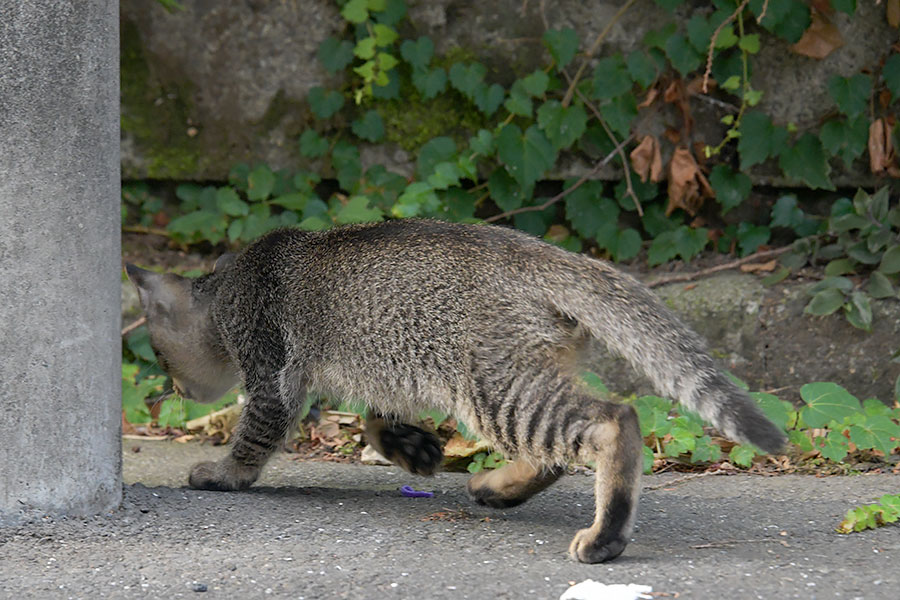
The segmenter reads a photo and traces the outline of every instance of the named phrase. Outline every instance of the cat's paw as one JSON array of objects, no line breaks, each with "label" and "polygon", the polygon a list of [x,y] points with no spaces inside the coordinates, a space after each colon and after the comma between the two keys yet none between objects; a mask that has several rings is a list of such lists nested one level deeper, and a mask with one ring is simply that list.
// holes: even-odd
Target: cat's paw
[{"label": "cat's paw", "polygon": [[601,534],[592,528],[578,530],[570,545],[569,550],[570,557],[582,563],[599,563],[613,559],[622,553],[628,541],[621,537],[610,538]]},{"label": "cat's paw", "polygon": [[402,423],[398,423],[392,426],[386,427],[379,432],[381,448],[385,457],[402,468],[414,474],[423,475],[433,475],[441,465],[443,458],[442,446],[440,440],[433,434],[418,427]]},{"label": "cat's paw", "polygon": [[230,456],[216,462],[201,462],[192,467],[189,477],[189,486],[196,489],[219,491],[233,491],[247,489],[257,479],[260,469],[256,467],[250,467],[237,463]]}]

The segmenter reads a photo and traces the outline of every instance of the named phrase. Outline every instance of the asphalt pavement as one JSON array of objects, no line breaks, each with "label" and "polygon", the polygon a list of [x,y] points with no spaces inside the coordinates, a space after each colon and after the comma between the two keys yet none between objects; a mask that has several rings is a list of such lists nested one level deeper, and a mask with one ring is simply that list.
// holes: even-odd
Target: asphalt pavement
[{"label": "asphalt pavement", "polygon": [[[87,518],[33,518],[24,524],[0,529],[0,598],[135,598],[452,599],[558,599],[572,584],[586,580],[652,586],[654,598],[740,599],[829,598],[892,600],[900,599],[900,524],[844,536],[833,531],[849,507],[900,491],[900,476],[880,474],[821,478],[810,476],[717,475],[686,480],[671,474],[645,477],[634,539],[620,558],[608,564],[584,565],[571,561],[565,554],[573,533],[593,520],[592,478],[579,474],[566,477],[522,506],[500,511],[474,505],[465,494],[466,474],[442,473],[432,478],[414,477],[397,468],[299,461],[286,454],[276,456],[251,491],[232,493],[197,491],[185,488],[189,465],[223,455],[226,449],[193,443],[125,440],[123,447],[125,488],[122,507],[109,514]],[[397,490],[402,484],[436,493],[433,498],[407,498]]]}]

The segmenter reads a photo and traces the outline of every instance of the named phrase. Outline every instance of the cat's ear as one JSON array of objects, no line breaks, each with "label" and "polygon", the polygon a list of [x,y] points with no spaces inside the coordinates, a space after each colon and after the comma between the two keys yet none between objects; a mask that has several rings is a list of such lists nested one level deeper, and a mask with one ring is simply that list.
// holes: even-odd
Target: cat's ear
[{"label": "cat's ear", "polygon": [[171,312],[175,307],[179,299],[186,291],[189,295],[189,283],[181,277],[171,274],[162,274],[142,269],[132,264],[126,264],[126,274],[138,292],[143,309],[148,316],[165,315]]},{"label": "cat's ear", "polygon": [[213,272],[219,273],[225,270],[231,266],[234,262],[236,255],[233,253],[225,253],[218,258],[215,263],[214,267]]}]

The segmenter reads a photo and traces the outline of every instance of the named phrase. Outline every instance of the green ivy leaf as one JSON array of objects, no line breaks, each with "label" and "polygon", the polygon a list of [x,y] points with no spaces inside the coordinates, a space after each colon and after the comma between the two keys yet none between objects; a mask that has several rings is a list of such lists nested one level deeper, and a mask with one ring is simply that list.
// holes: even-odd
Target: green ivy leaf
[{"label": "green ivy leaf", "polygon": [[886,455],[890,455],[897,446],[900,439],[900,425],[896,424],[887,416],[869,416],[859,424],[851,425],[849,429],[850,440],[860,449],[874,449],[882,452]]},{"label": "green ivy leaf", "polygon": [[485,129],[480,129],[477,134],[469,139],[469,147],[475,152],[484,156],[489,156],[494,153],[495,145],[493,133]]},{"label": "green ivy leaf", "polygon": [[617,230],[614,238],[606,247],[611,253],[615,261],[619,262],[631,259],[637,256],[641,248],[642,240],[638,231],[632,228],[627,228],[623,230]]},{"label": "green ivy leaf", "polygon": [[599,60],[594,70],[593,79],[593,97],[601,99],[608,99],[617,97],[630,91],[633,85],[624,61],[621,55],[617,53]]},{"label": "green ivy leaf", "polygon": [[683,4],[685,0],[654,0],[656,4],[670,12],[674,12],[674,10]]},{"label": "green ivy leaf", "polygon": [[716,462],[721,456],[721,448],[713,442],[709,435],[704,435],[696,439],[695,447],[691,454],[691,463],[708,462]]},{"label": "green ivy leaf", "polygon": [[520,187],[504,167],[498,167],[490,175],[488,181],[488,189],[495,204],[504,211],[510,211],[520,208],[523,204],[525,199],[525,195]]},{"label": "green ivy leaf", "polygon": [[780,400],[776,395],[760,392],[750,392],[751,397],[767,417],[782,430],[787,430],[793,408],[791,403]]},{"label": "green ivy leaf", "polygon": [[412,182],[404,191],[391,209],[392,215],[398,218],[406,218],[419,216],[423,214],[433,214],[440,205],[440,201],[431,185],[426,182]]},{"label": "green ivy leaf", "polygon": [[782,0],[775,2],[765,2],[761,0],[751,0],[750,7],[753,13],[759,17],[762,13],[764,2],[767,8],[760,25],[791,43],[796,43],[810,26],[811,22],[809,7],[799,0]]},{"label": "green ivy leaf", "polygon": [[745,173],[732,171],[728,166],[719,164],[715,166],[710,174],[709,182],[716,193],[716,200],[723,206],[722,214],[726,214],[730,210],[741,204],[749,195],[752,184],[750,179]]},{"label": "green ivy leaf", "polygon": [[396,26],[406,15],[407,10],[405,0],[369,0],[369,10],[376,13],[375,18],[378,22],[390,26]]},{"label": "green ivy leaf", "polygon": [[380,221],[384,218],[381,209],[369,206],[369,199],[365,196],[354,196],[349,199],[345,205],[340,208],[335,216],[335,222],[339,224],[362,223],[367,222]]},{"label": "green ivy leaf", "polygon": [[670,432],[672,425],[669,419],[669,414],[671,410],[671,403],[666,399],[655,396],[642,396],[634,400],[634,407],[638,415],[642,437],[646,437],[654,434],[657,438],[661,438]]},{"label": "green ivy leaf", "polygon": [[535,70],[533,73],[521,79],[521,84],[526,93],[533,97],[540,97],[545,93],[549,81],[549,77],[543,70]]},{"label": "green ivy leaf", "polygon": [[479,63],[455,63],[450,67],[449,74],[449,79],[452,86],[468,98],[472,100],[478,87],[482,82],[486,73],[486,68]]},{"label": "green ivy leaf", "polygon": [[769,241],[771,234],[769,227],[762,225],[753,225],[749,223],[743,222],[738,226],[737,235],[741,256],[746,256],[754,252],[762,245]]},{"label": "green ivy leaf", "polygon": [[885,62],[882,73],[886,86],[890,91],[894,100],[900,98],[900,54],[894,53]]},{"label": "green ivy leaf", "polygon": [[455,163],[449,162],[442,162],[435,165],[433,173],[427,178],[427,182],[433,189],[440,190],[446,189],[452,186],[458,186],[462,177],[462,173]]},{"label": "green ivy leaf", "polygon": [[272,203],[287,209],[290,211],[296,211],[303,212],[307,204],[309,197],[304,194],[298,193],[289,193],[272,199]]},{"label": "green ivy leaf", "polygon": [[871,331],[872,317],[872,312],[869,297],[861,291],[855,290],[851,295],[850,302],[844,305],[845,315],[849,323],[860,330]]},{"label": "green ivy leaf", "polygon": [[544,32],[542,39],[543,42],[548,49],[556,65],[557,70],[561,70],[567,66],[574,57],[578,49],[579,41],[577,34],[573,28],[564,28],[560,30],[548,30]]},{"label": "green ivy leaf", "polygon": [[359,41],[354,48],[353,53],[356,56],[361,59],[366,60],[373,58],[376,53],[376,41],[374,37],[368,37]]},{"label": "green ivy leaf", "polygon": [[318,85],[310,90],[307,97],[311,109],[317,118],[322,119],[327,119],[337,112],[343,106],[344,100],[343,96],[339,92],[333,91],[327,91]]},{"label": "green ivy leaf", "polygon": [[848,455],[848,447],[849,441],[843,436],[842,432],[831,431],[825,438],[819,437],[816,438],[816,445],[823,457],[834,462],[840,462]]},{"label": "green ivy leaf", "polygon": [[686,28],[688,39],[695,50],[702,54],[706,53],[715,28],[706,17],[700,14],[694,14],[688,22]]},{"label": "green ivy leaf", "polygon": [[758,34],[748,34],[741,38],[738,44],[739,48],[749,54],[757,54],[760,49],[760,40]]},{"label": "green ivy leaf", "polygon": [[497,137],[497,146],[499,158],[506,166],[512,176],[523,188],[528,187],[541,178],[544,172],[553,166],[556,160],[556,152],[544,134],[534,125],[530,126],[523,134],[518,126],[514,124],[506,125]]},{"label": "green ivy leaf", "polygon": [[[590,180],[565,197],[565,210],[566,218],[571,224],[573,229],[585,239],[594,239],[603,223],[615,224],[618,219],[619,209],[616,203],[610,199],[602,197],[602,183]],[[576,181],[570,180],[565,183],[569,187]]]},{"label": "green ivy leaf", "polygon": [[826,122],[821,129],[820,136],[824,149],[832,156],[839,156],[849,169],[853,161],[860,157],[866,148],[868,137],[869,122],[863,114],[855,119],[850,121],[843,119],[833,119]]},{"label": "green ivy leaf", "polygon": [[433,172],[435,165],[441,162],[450,161],[456,153],[456,144],[451,138],[442,136],[428,141],[421,147],[417,161],[417,174],[420,179],[425,179]]},{"label": "green ivy leaf", "polygon": [[400,35],[392,28],[380,23],[374,25],[372,29],[374,36],[375,42],[378,47],[385,47],[391,45]]},{"label": "green ivy leaf", "polygon": [[424,99],[428,100],[433,98],[444,91],[446,87],[447,77],[443,68],[439,67],[428,71],[414,71],[412,75],[412,80],[414,85]]},{"label": "green ivy leaf", "polygon": [[626,64],[628,72],[632,79],[638,83],[643,88],[647,88],[654,83],[658,75],[658,70],[655,62],[644,51],[637,50],[630,53],[626,59]]},{"label": "green ivy leaf", "polygon": [[368,13],[367,0],[349,0],[344,6],[341,12],[341,16],[349,22],[358,24],[368,20]]},{"label": "green ivy leaf", "polygon": [[427,36],[421,36],[415,42],[411,40],[405,40],[400,47],[400,53],[404,60],[413,67],[414,71],[422,71],[426,70],[433,56],[434,50],[434,42]]},{"label": "green ivy leaf", "polygon": [[329,141],[321,137],[316,131],[311,129],[305,131],[300,137],[299,143],[301,155],[308,158],[317,158],[325,155],[329,146]]},{"label": "green ivy leaf", "polygon": [[680,33],[676,33],[668,38],[665,44],[665,51],[667,56],[672,64],[679,72],[682,76],[686,76],[700,66],[702,62],[702,56],[692,46],[684,35]]},{"label": "green ivy leaf", "polygon": [[703,228],[692,229],[684,224],[675,229],[664,232],[656,236],[648,252],[648,262],[651,266],[665,262],[679,256],[687,262],[704,248],[708,242],[707,229]]},{"label": "green ivy leaf", "polygon": [[831,0],[831,4],[834,9],[845,13],[852,16],[856,10],[856,0]]},{"label": "green ivy leaf", "polygon": [[537,119],[538,125],[545,133],[556,150],[567,149],[585,133],[587,121],[587,115],[583,107],[577,104],[565,107],[557,100],[550,100],[541,105],[537,112]]},{"label": "green ivy leaf", "polygon": [[828,382],[808,383],[801,387],[800,394],[806,405],[800,412],[800,417],[807,426],[815,428],[825,427],[832,421],[841,422],[847,417],[861,410],[860,402],[844,388],[834,383]]},{"label": "green ivy leaf", "polygon": [[828,78],[827,85],[830,94],[841,112],[851,119],[855,118],[866,110],[872,89],[872,79],[869,75],[858,73],[850,77],[842,77],[836,74]]},{"label": "green ivy leaf", "polygon": [[357,185],[362,174],[362,169],[359,152],[356,146],[343,142],[338,142],[335,146],[332,153],[332,165],[335,171],[339,184],[344,191],[352,192]]},{"label": "green ivy leaf", "polygon": [[827,162],[821,142],[817,137],[810,133],[805,133],[794,146],[783,148],[779,157],[779,165],[786,175],[791,178],[803,182],[813,189],[835,190],[834,184],[829,180],[830,167]]},{"label": "green ivy leaf", "polygon": [[735,445],[729,453],[729,459],[732,463],[744,468],[749,468],[752,464],[752,459],[759,454],[754,447],[749,445]]},{"label": "green ivy leaf", "polygon": [[220,211],[230,216],[243,216],[248,214],[249,210],[247,203],[240,199],[236,191],[232,187],[226,186],[218,189],[216,194],[217,198],[217,205]]},{"label": "green ivy leaf", "polygon": [[275,184],[275,177],[269,166],[262,165],[251,171],[248,177],[248,200],[255,201],[263,200],[269,197]]},{"label": "green ivy leaf", "polygon": [[339,40],[332,36],[328,36],[320,45],[317,52],[318,60],[331,75],[346,68],[353,60],[354,52],[353,54],[354,46],[349,40]]},{"label": "green ivy leaf", "polygon": [[385,134],[384,124],[380,115],[374,110],[369,110],[359,119],[352,121],[351,128],[354,134],[361,138],[371,142],[376,142],[383,138]]},{"label": "green ivy leaf", "polygon": [[483,84],[476,89],[473,100],[480,111],[489,117],[493,115],[502,103],[505,96],[505,91],[501,85],[495,83],[489,86]]},{"label": "green ivy leaf", "polygon": [[637,115],[637,104],[634,95],[630,93],[626,93],[613,99],[608,103],[600,107],[601,114],[609,126],[615,132],[624,138],[630,134],[631,125],[634,119]]},{"label": "green ivy leaf", "polygon": [[746,171],[755,164],[759,164],[771,157],[777,156],[787,141],[788,135],[784,128],[774,126],[766,114],[756,111],[750,111],[745,114],[741,122],[741,135],[738,141],[738,150],[741,156],[741,171]]}]

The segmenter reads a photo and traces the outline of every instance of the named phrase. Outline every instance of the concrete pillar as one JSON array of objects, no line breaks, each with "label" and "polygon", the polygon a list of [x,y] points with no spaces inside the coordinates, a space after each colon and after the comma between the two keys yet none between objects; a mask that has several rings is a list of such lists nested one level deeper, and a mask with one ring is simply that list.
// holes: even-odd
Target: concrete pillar
[{"label": "concrete pillar", "polygon": [[120,299],[120,222],[118,0],[0,0],[0,522],[14,522],[26,514],[93,514],[114,508],[121,501]]}]

